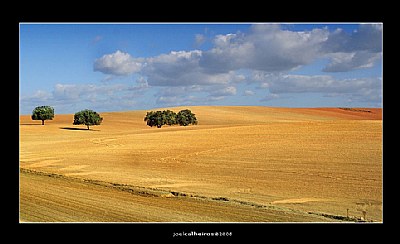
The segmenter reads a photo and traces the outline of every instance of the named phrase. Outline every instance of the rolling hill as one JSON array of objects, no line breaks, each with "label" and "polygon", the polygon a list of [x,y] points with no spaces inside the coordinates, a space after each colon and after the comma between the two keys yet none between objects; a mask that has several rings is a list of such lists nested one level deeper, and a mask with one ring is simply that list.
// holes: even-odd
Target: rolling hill
[{"label": "rolling hill", "polygon": [[87,130],[85,126],[72,126],[73,114],[56,114],[54,119],[42,126],[40,121],[32,121],[29,115],[20,115],[20,222],[237,222],[311,222],[356,221],[365,217],[367,221],[382,221],[383,192],[382,155],[382,108],[284,108],[241,106],[189,106],[185,107],[165,108],[177,112],[182,109],[190,109],[197,117],[199,124],[195,126],[164,126],[160,128],[149,128],[143,120],[146,111],[102,112],[103,124]]}]

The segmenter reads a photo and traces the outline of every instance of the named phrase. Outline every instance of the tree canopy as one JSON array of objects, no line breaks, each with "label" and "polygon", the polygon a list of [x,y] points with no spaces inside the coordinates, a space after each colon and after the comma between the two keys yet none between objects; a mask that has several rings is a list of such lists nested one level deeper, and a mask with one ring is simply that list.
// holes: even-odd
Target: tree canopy
[{"label": "tree canopy", "polygon": [[88,130],[90,129],[89,126],[94,125],[100,125],[103,120],[103,118],[96,112],[92,110],[86,109],[75,113],[74,118],[73,125],[78,125],[82,124],[86,125]]},{"label": "tree canopy", "polygon": [[40,120],[42,121],[42,125],[44,125],[44,121],[47,120],[52,120],[54,117],[54,108],[50,106],[38,106],[33,110],[31,118],[33,119],[31,120]]},{"label": "tree canopy", "polygon": [[169,126],[178,124],[181,125],[186,126],[190,124],[194,124],[193,125],[197,124],[197,120],[195,116],[190,110],[186,109],[187,110],[182,110],[177,114],[174,112],[170,110],[158,111],[153,111],[147,112],[146,116],[144,117],[144,121],[146,121],[148,126],[153,127],[153,126],[157,126],[157,128],[161,128],[164,125],[169,125]]},{"label": "tree canopy", "polygon": [[195,114],[193,114],[190,110],[187,109],[179,111],[176,117],[177,119],[177,123],[182,126],[186,126],[191,124],[195,125],[198,123]]}]

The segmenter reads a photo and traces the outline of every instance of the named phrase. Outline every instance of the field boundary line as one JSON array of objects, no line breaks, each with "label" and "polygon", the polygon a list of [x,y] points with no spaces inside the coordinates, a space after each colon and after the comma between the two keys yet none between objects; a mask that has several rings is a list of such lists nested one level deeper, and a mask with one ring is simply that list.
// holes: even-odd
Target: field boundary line
[{"label": "field boundary line", "polygon": [[221,196],[217,197],[212,197],[197,195],[175,191],[171,191],[162,189],[130,185],[90,179],[74,177],[53,173],[46,172],[24,168],[20,168],[20,173],[30,174],[73,181],[85,184],[89,184],[121,191],[128,192],[128,193],[145,197],[171,197],[191,199],[217,202],[225,204],[236,204],[249,207],[258,208],[262,208],[275,211],[292,212],[308,215],[312,215],[321,217],[321,219],[327,218],[336,220],[339,222],[364,222],[357,218],[350,218],[344,216],[313,212],[306,212],[278,206],[271,204],[266,205],[252,202],[233,199]]}]

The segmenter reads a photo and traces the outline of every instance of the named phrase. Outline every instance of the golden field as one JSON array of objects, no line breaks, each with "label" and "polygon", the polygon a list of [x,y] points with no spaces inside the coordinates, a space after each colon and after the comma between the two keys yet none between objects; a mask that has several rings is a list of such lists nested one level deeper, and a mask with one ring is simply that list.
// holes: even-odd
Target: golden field
[{"label": "golden field", "polygon": [[226,222],[339,222],[348,215],[347,221],[355,221],[365,216],[367,221],[382,222],[383,201],[382,142],[382,109],[360,108],[355,109],[325,108],[282,108],[243,106],[189,106],[185,107],[168,108],[176,112],[182,109],[190,109],[197,117],[199,124],[195,126],[164,126],[160,128],[149,128],[143,120],[146,111],[133,111],[100,113],[104,119],[102,125],[94,126],[88,131],[84,125],[72,125],[73,115],[55,115],[54,120],[46,121],[43,127],[40,121],[32,121],[29,115],[20,115],[20,222]]}]

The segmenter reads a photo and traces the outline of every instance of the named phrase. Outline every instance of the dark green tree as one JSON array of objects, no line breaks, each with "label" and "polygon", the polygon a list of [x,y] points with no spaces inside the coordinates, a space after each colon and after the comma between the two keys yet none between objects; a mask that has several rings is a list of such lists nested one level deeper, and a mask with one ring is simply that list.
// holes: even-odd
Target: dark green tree
[{"label": "dark green tree", "polygon": [[166,124],[170,126],[173,125],[177,124],[176,119],[177,114],[174,112],[170,110],[163,111],[164,115],[165,115],[166,123]]},{"label": "dark green tree", "polygon": [[146,117],[145,115],[144,121],[146,121],[148,126],[153,127],[153,126],[157,126],[157,128],[161,128],[163,125],[167,124],[167,117],[165,113],[165,111],[150,111],[152,112],[147,112]]},{"label": "dark green tree", "polygon": [[190,110],[186,109],[184,110],[180,110],[182,111],[178,112],[176,117],[177,119],[177,123],[182,126],[186,126],[191,124],[195,125],[198,124],[197,118],[196,118],[195,114],[193,114]]},{"label": "dark green tree", "polygon": [[145,118],[144,116],[144,121],[146,122],[148,126],[153,127],[155,124],[154,117],[154,113],[156,112],[152,111],[149,111],[151,112],[147,112]]},{"label": "dark green tree", "polygon": [[31,120],[40,120],[42,121],[42,125],[44,125],[44,121],[47,120],[52,120],[54,117],[54,108],[53,108],[49,106],[38,106],[33,110],[31,118],[33,119]]},{"label": "dark green tree", "polygon": [[194,125],[197,124],[197,120],[195,116],[196,115],[190,112],[192,111],[185,109],[187,110],[182,110],[177,114],[174,112],[170,110],[158,111],[153,111],[147,112],[146,116],[144,117],[144,121],[146,121],[147,125],[151,127],[156,126],[160,128],[164,125],[173,125],[177,124],[185,126],[192,124]]},{"label": "dark green tree", "polygon": [[74,118],[73,125],[78,125],[82,124],[86,125],[88,130],[90,129],[89,126],[94,125],[100,125],[103,120],[103,118],[96,112],[92,110],[86,109],[75,113]]}]

